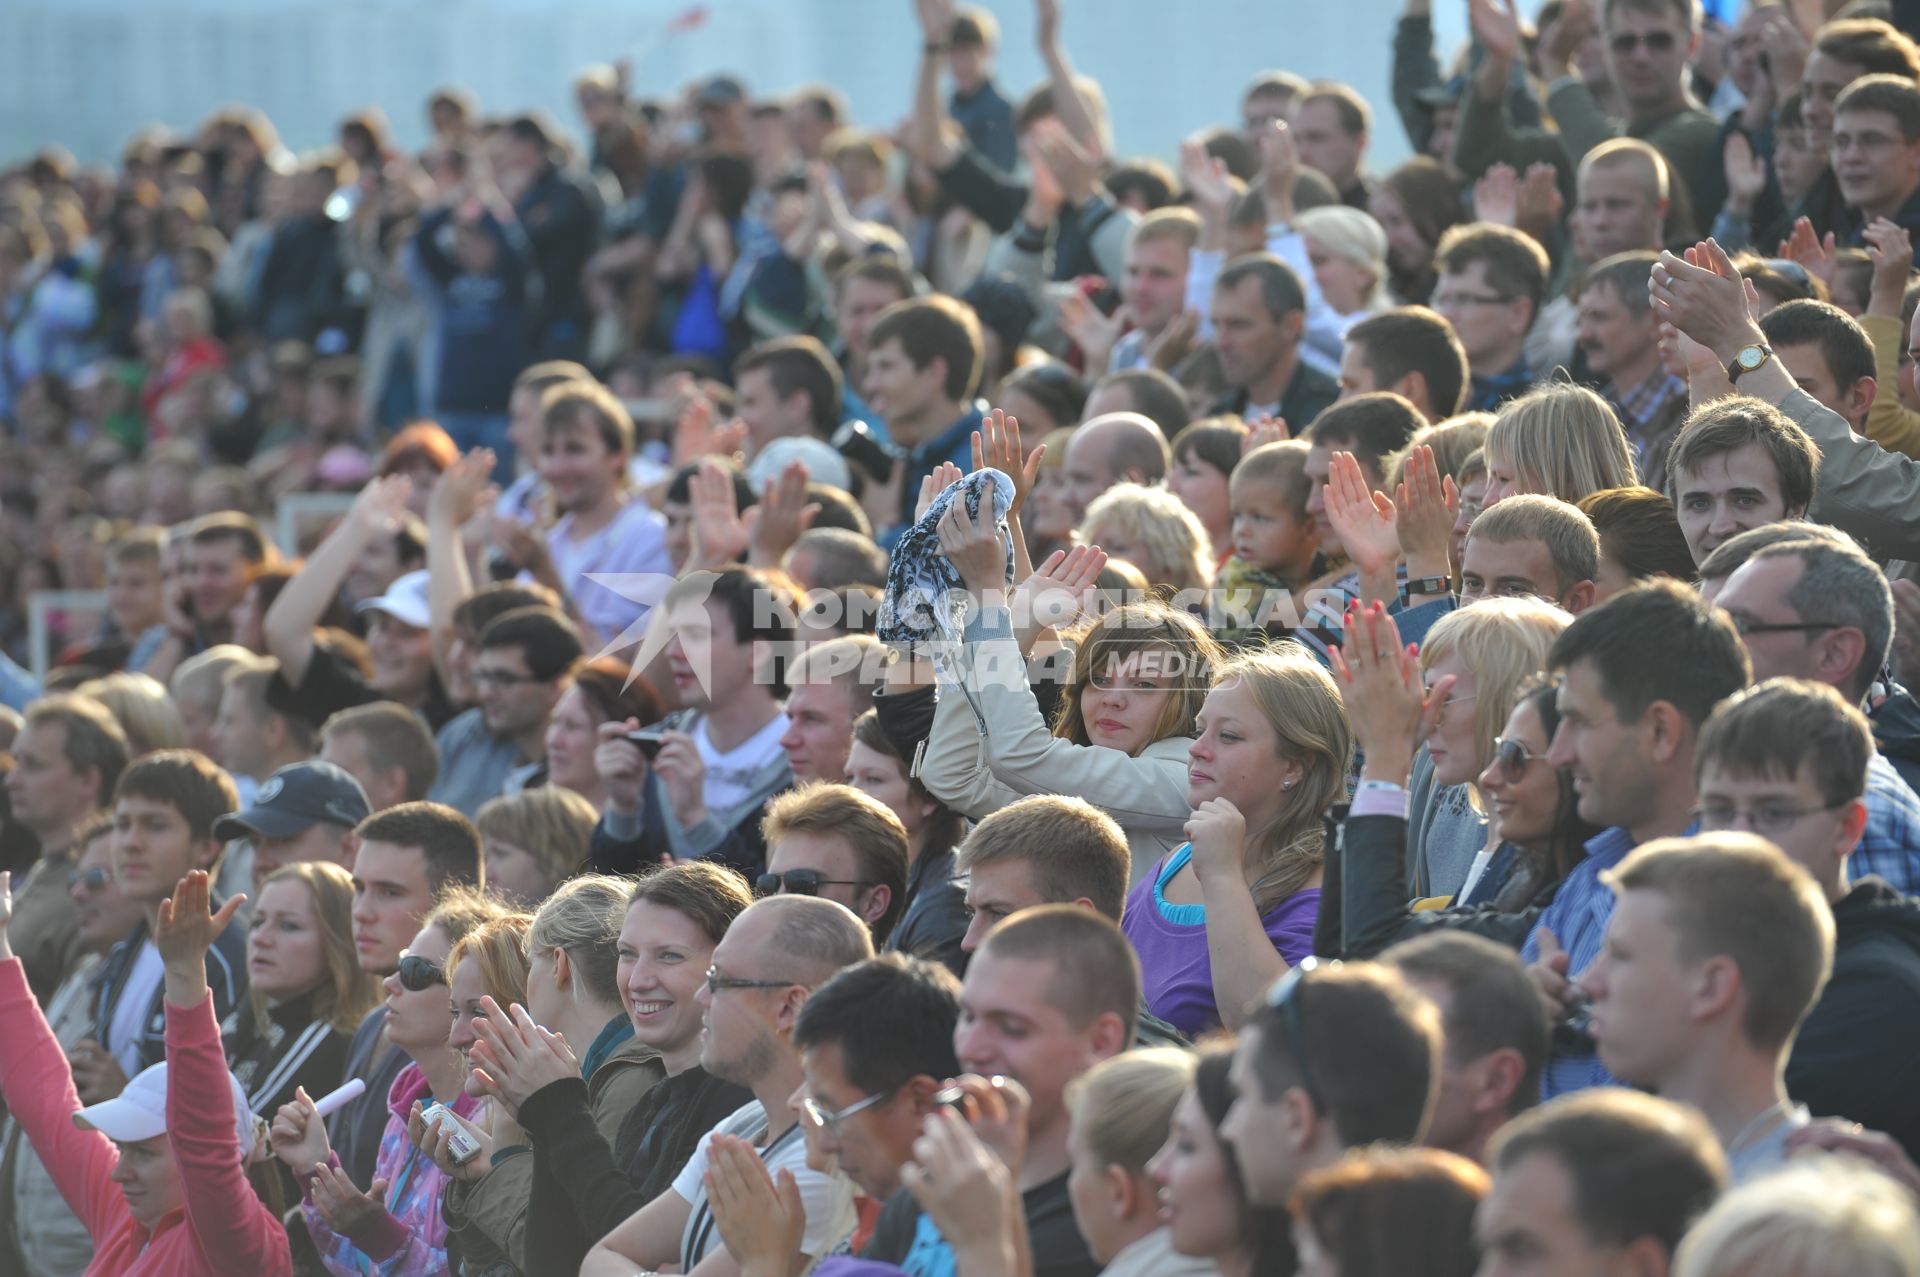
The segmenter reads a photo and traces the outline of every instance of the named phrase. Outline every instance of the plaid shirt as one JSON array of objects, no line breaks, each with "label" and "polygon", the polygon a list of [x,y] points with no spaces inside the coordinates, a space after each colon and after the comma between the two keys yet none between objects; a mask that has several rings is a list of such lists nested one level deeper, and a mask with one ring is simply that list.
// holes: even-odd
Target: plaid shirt
[{"label": "plaid shirt", "polygon": [[1619,415],[1635,455],[1636,468],[1643,478],[1657,469],[1664,474],[1663,456],[1653,457],[1649,455],[1657,444],[1664,449],[1685,410],[1689,393],[1686,381],[1661,367],[1645,382],[1624,391],[1610,382],[1606,396]]},{"label": "plaid shirt", "polygon": [[1855,880],[1870,875],[1880,877],[1904,895],[1920,893],[1920,797],[1901,777],[1885,756],[1877,753],[1871,759],[1864,798],[1869,816],[1860,843],[1846,861],[1849,878]]}]

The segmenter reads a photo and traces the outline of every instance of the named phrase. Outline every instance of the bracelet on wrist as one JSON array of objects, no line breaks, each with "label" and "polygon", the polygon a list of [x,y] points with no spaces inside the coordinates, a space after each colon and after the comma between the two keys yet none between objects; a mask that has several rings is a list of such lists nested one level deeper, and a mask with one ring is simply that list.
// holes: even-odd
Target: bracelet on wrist
[{"label": "bracelet on wrist", "polygon": [[1421,577],[1409,579],[1398,586],[1399,601],[1404,607],[1413,595],[1440,597],[1450,595],[1452,586],[1450,579],[1446,577]]}]

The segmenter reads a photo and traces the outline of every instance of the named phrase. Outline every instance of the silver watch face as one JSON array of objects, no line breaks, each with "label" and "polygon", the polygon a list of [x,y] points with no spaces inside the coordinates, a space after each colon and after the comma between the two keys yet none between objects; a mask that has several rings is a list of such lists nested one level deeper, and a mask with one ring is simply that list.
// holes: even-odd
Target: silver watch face
[{"label": "silver watch face", "polygon": [[1759,367],[1764,360],[1766,352],[1759,346],[1749,346],[1740,350],[1736,356],[1736,360],[1743,370],[1751,371]]}]

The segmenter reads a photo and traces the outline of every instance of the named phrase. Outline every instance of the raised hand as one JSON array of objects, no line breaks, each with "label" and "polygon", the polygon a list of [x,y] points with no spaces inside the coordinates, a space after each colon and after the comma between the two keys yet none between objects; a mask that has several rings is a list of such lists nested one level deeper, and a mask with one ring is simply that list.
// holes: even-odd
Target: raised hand
[{"label": "raised hand", "polygon": [[1059,120],[1050,117],[1037,122],[1029,132],[1033,145],[1046,169],[1050,171],[1067,203],[1076,207],[1084,203],[1095,193],[1100,177],[1098,160],[1078,143]]},{"label": "raised hand", "polygon": [[1180,175],[1185,186],[1197,205],[1224,218],[1235,195],[1225,161],[1209,155],[1199,138],[1189,138],[1180,143]]},{"label": "raised hand", "polygon": [[1727,253],[1711,238],[1687,250],[1683,256],[1664,251],[1650,274],[1650,295],[1654,310],[1678,331],[1717,357],[1724,366],[1742,346],[1765,339],[1749,312],[1746,285]]},{"label": "raised hand", "polygon": [[483,503],[483,494],[489,490],[496,458],[491,449],[477,448],[457,458],[433,483],[428,500],[428,518],[457,528],[469,522]]},{"label": "raised hand", "polygon": [[939,548],[944,556],[954,565],[967,589],[984,602],[987,595],[1006,592],[1009,586],[1006,558],[1006,544],[988,510],[983,509],[977,521],[970,515],[963,500],[956,499],[950,502],[937,527]]},{"label": "raised hand", "polygon": [[1034,486],[1046,446],[1037,444],[1030,455],[1024,452],[1018,419],[997,408],[988,413],[983,424],[985,432],[977,431],[972,434],[973,465],[975,470],[993,468],[1007,474],[1014,484],[1015,494],[1008,512],[1009,519],[1018,514]]},{"label": "raised hand", "polygon": [[945,45],[950,35],[953,18],[952,0],[915,0],[915,8],[925,42]]},{"label": "raised hand", "polygon": [[1287,441],[1290,437],[1290,430],[1284,418],[1269,416],[1262,416],[1248,423],[1248,428],[1241,440],[1241,456],[1245,455],[1266,444]]},{"label": "raised hand", "polygon": [[167,1001],[181,1007],[196,1006],[208,993],[204,964],[208,950],[231,921],[246,897],[238,893],[227,901],[217,913],[210,912],[210,887],[207,872],[195,869],[178,883],[173,897],[160,903],[153,939],[163,961]]},{"label": "raised hand", "polygon": [[374,478],[364,486],[350,507],[348,518],[368,536],[396,530],[410,512],[408,506],[412,491],[412,480],[403,473]]},{"label": "raised hand", "polygon": [[1063,297],[1058,308],[1057,325],[1080,349],[1085,358],[1085,366],[1090,370],[1101,370],[1107,367],[1114,347],[1122,335],[1127,321],[1124,307],[1118,308],[1110,315],[1102,311],[1082,293],[1070,292]]},{"label": "raised hand", "polygon": [[280,1107],[269,1127],[269,1145],[274,1155],[296,1173],[306,1172],[329,1157],[330,1147],[325,1125],[303,1087],[298,1087],[294,1100]]},{"label": "raised hand", "polygon": [[550,1083],[580,1076],[580,1063],[563,1037],[538,1026],[524,1007],[516,1002],[504,1012],[490,996],[480,999],[484,1016],[474,1022],[477,1041],[469,1051],[474,1067],[469,1090],[496,1097],[514,1118],[527,1098]]},{"label": "raised hand", "polygon": [[1551,163],[1537,162],[1526,170],[1517,192],[1516,227],[1544,244],[1560,221],[1565,208],[1565,200],[1559,183],[1558,172]]},{"label": "raised hand", "polygon": [[913,1160],[901,1168],[902,1182],[945,1236],[953,1239],[962,1272],[983,1271],[1016,1272],[1020,1263],[1015,1220],[1019,1206],[1016,1174],[997,1158],[975,1129],[951,1112],[942,1108],[926,1117],[922,1134],[913,1144]]},{"label": "raised hand", "polygon": [[1022,216],[1028,223],[1036,227],[1050,226],[1068,199],[1062,183],[1050,166],[1047,158],[1035,137],[1029,136],[1021,141],[1019,148],[1022,157],[1026,160],[1029,172],[1029,190]]},{"label": "raised hand", "polygon": [[740,516],[732,478],[719,464],[704,460],[689,478],[689,490],[694,548],[689,560],[690,564],[711,568],[739,560],[747,551],[750,539],[748,528]]},{"label": "raised hand", "polygon": [[1429,732],[1434,718],[1454,683],[1451,676],[1439,680],[1430,693],[1423,686],[1416,649],[1401,643],[1397,626],[1382,604],[1348,605],[1342,644],[1330,650],[1330,661],[1358,748],[1364,753],[1363,776],[1405,785],[1415,750]]},{"label": "raised hand", "polygon": [[1518,176],[1512,167],[1503,162],[1492,165],[1475,183],[1473,190],[1473,207],[1476,220],[1508,227],[1516,227],[1518,223]]},{"label": "raised hand", "polygon": [[795,1271],[806,1224],[806,1213],[793,1172],[783,1167],[776,1182],[754,1147],[736,1136],[715,1134],[709,1144],[709,1167],[704,1180],[713,1217],[726,1247],[744,1274],[770,1277]]},{"label": "raised hand", "polygon": [[1395,524],[1397,513],[1392,500],[1380,492],[1371,490],[1358,460],[1350,453],[1336,452],[1331,459],[1326,494],[1327,513],[1346,553],[1363,577],[1390,570],[1402,552]]},{"label": "raised hand", "polygon": [[1729,133],[1723,151],[1723,166],[1728,193],[1726,205],[1736,213],[1749,214],[1765,187],[1768,172],[1766,161],[1757,154],[1745,134],[1736,131]]},{"label": "raised hand", "polygon": [[[424,1106],[416,1100],[409,1112],[407,1126],[409,1139],[448,1177],[471,1183],[485,1177],[493,1167],[493,1155],[498,1143],[489,1132],[447,1108],[443,1109],[454,1126],[442,1122],[430,1126],[426,1121]],[[466,1131],[480,1146],[480,1152],[463,1163],[456,1162],[451,1147],[455,1128]]]},{"label": "raised hand", "polygon": [[1811,274],[1830,285],[1836,263],[1837,251],[1836,236],[1830,231],[1823,238],[1818,235],[1809,218],[1802,216],[1795,221],[1788,239],[1782,241],[1777,256],[1797,262]]},{"label": "raised hand", "polygon": [[743,520],[748,533],[749,561],[764,566],[776,566],[820,513],[821,505],[807,501],[808,470],[804,464],[796,460],[783,467],[780,474],[765,483],[760,503],[745,513]]},{"label": "raised hand", "polygon": [[1090,594],[1109,557],[1099,546],[1076,545],[1067,550],[1054,552],[1016,589],[1013,606],[1016,622],[1038,629],[1068,627],[1079,619],[1090,600]]},{"label": "raised hand", "polygon": [[1023,1086],[1012,1078],[966,1074],[952,1081],[963,1093],[961,1104],[968,1128],[1013,1176],[1017,1177],[1024,1162],[1028,1135],[1027,1117],[1031,1108],[1031,1098]]},{"label": "raised hand", "polygon": [[1450,574],[1449,550],[1452,530],[1458,514],[1459,497],[1451,476],[1442,476],[1430,445],[1419,445],[1407,456],[1396,493],[1395,529],[1412,577],[1444,577]]},{"label": "raised hand", "polygon": [[383,1178],[373,1180],[370,1193],[363,1193],[354,1185],[343,1170],[323,1162],[315,1167],[312,1185],[312,1201],[328,1224],[336,1233],[349,1237],[372,1224],[386,1213],[384,1198],[389,1182]]},{"label": "raised hand", "polygon": [[1516,56],[1521,41],[1521,20],[1512,0],[1469,0],[1468,15],[1473,38],[1487,55],[1505,65],[1510,65]]},{"label": "raised hand", "polygon": [[1261,177],[1269,221],[1291,222],[1294,213],[1294,188],[1301,166],[1296,142],[1285,120],[1276,120],[1259,136],[1262,158]]},{"label": "raised hand", "polygon": [[915,522],[924,517],[939,494],[954,483],[964,478],[964,474],[957,465],[949,461],[941,461],[930,474],[922,479],[919,495],[916,503]]},{"label": "raised hand", "polygon": [[1873,265],[1869,298],[1868,313],[1896,318],[1901,313],[1904,292],[1912,270],[1913,251],[1911,238],[1907,229],[1885,218],[1877,218],[1861,230]]}]

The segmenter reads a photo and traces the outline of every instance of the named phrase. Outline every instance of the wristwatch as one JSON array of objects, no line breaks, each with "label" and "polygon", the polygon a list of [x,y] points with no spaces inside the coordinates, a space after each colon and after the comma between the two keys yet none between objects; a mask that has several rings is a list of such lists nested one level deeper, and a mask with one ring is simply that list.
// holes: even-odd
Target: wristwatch
[{"label": "wristwatch", "polygon": [[1727,366],[1727,370],[1730,382],[1736,384],[1743,375],[1757,370],[1774,354],[1769,345],[1756,343],[1747,345],[1739,349]]}]

